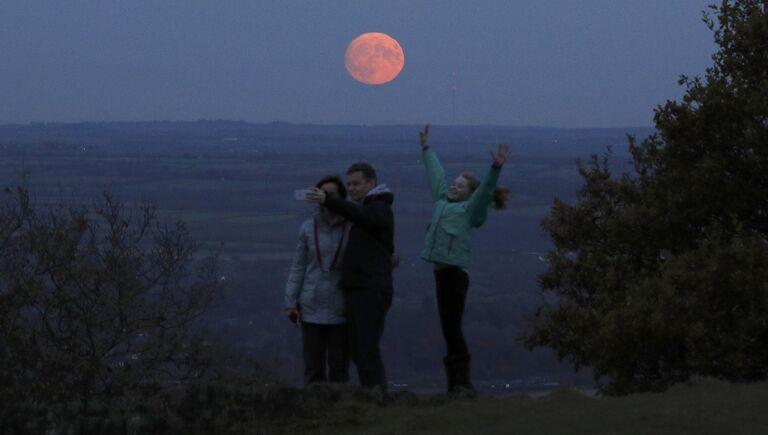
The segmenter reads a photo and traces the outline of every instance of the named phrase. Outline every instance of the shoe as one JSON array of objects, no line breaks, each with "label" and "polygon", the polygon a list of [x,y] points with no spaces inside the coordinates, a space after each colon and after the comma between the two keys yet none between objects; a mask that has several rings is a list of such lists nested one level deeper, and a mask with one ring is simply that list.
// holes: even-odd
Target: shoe
[{"label": "shoe", "polygon": [[380,406],[384,406],[394,401],[393,399],[381,385],[376,385],[369,388],[362,388],[363,395],[365,400],[369,402],[374,403]]},{"label": "shoe", "polygon": [[[448,393],[452,394],[459,389],[473,392],[473,398],[476,393],[476,391],[470,380],[470,363],[471,357],[468,353],[464,355],[449,355],[443,359],[446,370],[448,389]],[[466,391],[461,394],[464,395],[469,395]]]},{"label": "shoe", "polygon": [[472,387],[458,386],[454,386],[454,388],[448,392],[448,396],[455,399],[473,399],[477,397],[477,391]]}]

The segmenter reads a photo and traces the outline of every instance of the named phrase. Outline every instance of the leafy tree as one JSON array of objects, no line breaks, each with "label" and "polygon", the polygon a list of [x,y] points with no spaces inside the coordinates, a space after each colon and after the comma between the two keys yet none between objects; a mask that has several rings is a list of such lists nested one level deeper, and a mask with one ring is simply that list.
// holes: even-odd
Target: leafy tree
[{"label": "leafy tree", "polygon": [[203,338],[196,333],[195,321],[201,315],[218,288],[215,258],[203,259],[195,256],[195,246],[183,224],[164,225],[159,222],[156,208],[150,204],[139,204],[129,209],[108,192],[94,207],[80,206],[47,205],[33,201],[25,188],[6,190],[5,203],[0,206],[0,403],[60,404],[72,403],[84,410],[93,404],[113,407],[151,394],[175,381],[200,377],[206,365]]},{"label": "leafy tree", "polygon": [[764,0],[725,0],[703,16],[719,48],[703,78],[680,78],[686,92],[681,101],[669,101],[655,109],[656,133],[638,143],[632,136],[628,140],[635,171],[614,178],[609,167],[610,150],[602,159],[594,155],[587,164],[578,166],[584,181],[573,206],[556,199],[549,217],[541,223],[555,244],[548,256],[549,267],[538,279],[548,298],[532,317],[532,328],[523,336],[527,347],[548,346],[577,368],[590,365],[603,391],[618,394],[661,389],[695,375],[710,376],[736,381],[764,380],[768,372],[768,139],[768,3]]}]

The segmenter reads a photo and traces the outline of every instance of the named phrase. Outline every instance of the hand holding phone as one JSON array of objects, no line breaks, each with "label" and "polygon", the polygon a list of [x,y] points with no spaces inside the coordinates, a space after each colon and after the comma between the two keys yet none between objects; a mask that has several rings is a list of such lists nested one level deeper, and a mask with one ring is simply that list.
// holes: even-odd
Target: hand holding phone
[{"label": "hand holding phone", "polygon": [[312,189],[297,189],[299,190],[294,190],[294,199],[300,201],[308,201],[307,196],[308,193],[312,191]]}]

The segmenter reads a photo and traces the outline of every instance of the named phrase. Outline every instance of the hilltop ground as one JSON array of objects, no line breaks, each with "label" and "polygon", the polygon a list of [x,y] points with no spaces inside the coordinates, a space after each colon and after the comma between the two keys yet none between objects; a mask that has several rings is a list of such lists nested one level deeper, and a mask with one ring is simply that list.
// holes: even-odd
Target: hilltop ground
[{"label": "hilltop ground", "polygon": [[281,428],[288,433],[380,435],[389,434],[538,434],[753,434],[768,433],[768,384],[736,385],[706,380],[690,385],[677,386],[663,393],[638,394],[624,397],[599,397],[574,390],[560,390],[535,398],[536,394],[502,398],[481,397],[476,399],[449,400],[443,396],[417,397],[402,395],[389,405],[384,406],[352,400],[338,402],[324,414],[311,419],[297,420]]}]

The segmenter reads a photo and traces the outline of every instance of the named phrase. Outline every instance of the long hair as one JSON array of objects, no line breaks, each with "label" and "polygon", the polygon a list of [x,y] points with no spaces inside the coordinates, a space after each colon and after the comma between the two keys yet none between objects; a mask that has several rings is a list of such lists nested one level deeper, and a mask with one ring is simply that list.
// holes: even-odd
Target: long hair
[{"label": "long hair", "polygon": [[334,183],[337,187],[338,193],[340,198],[346,199],[347,195],[347,191],[343,181],[340,176],[336,175],[327,175],[320,180],[316,183],[315,187],[319,188],[323,185],[329,183]]},{"label": "long hair", "polygon": [[[506,204],[510,194],[510,190],[503,186],[497,186],[494,192],[494,196],[490,206],[497,210],[500,210],[506,208]],[[480,179],[472,173],[462,173],[460,176],[466,179],[471,192],[473,192],[480,186]]]}]

